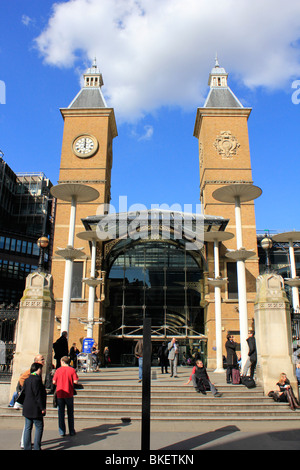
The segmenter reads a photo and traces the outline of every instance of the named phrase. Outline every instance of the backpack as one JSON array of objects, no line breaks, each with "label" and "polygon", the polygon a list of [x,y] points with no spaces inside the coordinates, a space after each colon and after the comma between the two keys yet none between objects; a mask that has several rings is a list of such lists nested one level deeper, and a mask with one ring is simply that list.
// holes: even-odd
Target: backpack
[{"label": "backpack", "polygon": [[250,388],[255,388],[256,386],[254,379],[253,379],[248,376],[243,376],[241,380],[242,384],[246,386],[247,388],[252,389]]}]

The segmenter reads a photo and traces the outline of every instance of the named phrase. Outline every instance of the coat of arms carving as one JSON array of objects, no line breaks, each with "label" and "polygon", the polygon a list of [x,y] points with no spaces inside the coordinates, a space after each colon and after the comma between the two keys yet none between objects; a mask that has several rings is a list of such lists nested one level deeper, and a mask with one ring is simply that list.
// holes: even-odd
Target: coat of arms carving
[{"label": "coat of arms carving", "polygon": [[240,146],[239,142],[238,141],[235,136],[234,137],[230,131],[221,131],[220,135],[215,139],[214,145],[217,150],[222,157],[229,158],[237,154],[237,151]]}]

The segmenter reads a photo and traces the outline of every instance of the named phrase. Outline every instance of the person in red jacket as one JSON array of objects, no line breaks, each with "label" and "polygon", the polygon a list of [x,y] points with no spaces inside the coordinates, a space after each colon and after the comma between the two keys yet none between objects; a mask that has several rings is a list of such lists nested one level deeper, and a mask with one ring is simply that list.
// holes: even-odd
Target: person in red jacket
[{"label": "person in red jacket", "polygon": [[57,369],[54,375],[53,380],[53,384],[56,385],[57,404],[58,410],[59,429],[59,433],[62,437],[66,435],[66,429],[64,416],[65,414],[65,406],[67,406],[68,422],[69,432],[71,436],[76,434],[74,427],[74,403],[73,399],[74,393],[74,384],[78,384],[78,377],[76,372],[74,368],[69,366],[69,359],[67,356],[63,356],[60,361],[61,361],[61,367]]},{"label": "person in red jacket", "polygon": [[214,397],[220,397],[221,395],[217,390],[213,383],[210,380],[206,370],[201,360],[197,360],[195,366],[193,367],[191,375],[188,381],[183,385],[188,385],[192,380],[195,390],[199,393],[206,394],[206,391],[209,390],[211,391]]}]

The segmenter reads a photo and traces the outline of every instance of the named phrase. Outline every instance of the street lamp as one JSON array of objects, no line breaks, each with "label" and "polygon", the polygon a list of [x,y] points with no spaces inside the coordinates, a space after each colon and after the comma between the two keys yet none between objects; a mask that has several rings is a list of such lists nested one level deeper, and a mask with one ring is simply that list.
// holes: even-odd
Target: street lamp
[{"label": "street lamp", "polygon": [[244,365],[248,356],[248,347],[247,343],[248,327],[247,298],[246,283],[246,276],[245,261],[257,253],[254,251],[246,250],[243,246],[241,208],[241,203],[249,202],[254,200],[262,194],[262,190],[258,187],[251,184],[244,183],[238,184],[233,184],[235,183],[221,187],[213,192],[213,197],[217,200],[224,203],[235,204],[235,215],[236,233],[237,249],[234,251],[229,251],[225,256],[234,259],[237,263],[238,291],[240,330],[240,335],[242,364]]},{"label": "street lamp", "polygon": [[266,253],[266,273],[270,273],[271,266],[270,257],[270,249],[272,248],[273,244],[272,240],[268,237],[267,236],[261,240],[261,246],[264,250]]},{"label": "street lamp", "polygon": [[61,183],[52,187],[50,191],[52,196],[59,200],[71,202],[68,242],[67,248],[62,248],[55,252],[58,255],[62,257],[66,260],[65,267],[65,272],[63,296],[61,323],[62,331],[69,331],[71,300],[72,277],[73,273],[73,266],[74,260],[84,256],[81,249],[75,249],[73,245],[74,245],[76,214],[77,204],[90,202],[96,200],[99,196],[99,192],[92,187],[78,183]]},{"label": "street lamp", "polygon": [[37,244],[40,250],[38,265],[38,272],[41,272],[44,268],[44,258],[45,250],[48,246],[49,245],[49,241],[47,237],[43,236],[37,240]]}]

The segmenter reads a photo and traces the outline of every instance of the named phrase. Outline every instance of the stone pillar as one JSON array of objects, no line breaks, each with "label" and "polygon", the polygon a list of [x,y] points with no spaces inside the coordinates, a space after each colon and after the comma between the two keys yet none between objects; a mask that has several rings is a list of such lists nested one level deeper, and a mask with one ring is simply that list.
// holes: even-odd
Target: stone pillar
[{"label": "stone pillar", "polygon": [[52,287],[52,275],[41,272],[33,272],[26,277],[26,286],[20,303],[19,316],[17,325],[16,348],[13,363],[13,373],[12,377],[10,395],[15,391],[17,383],[21,374],[30,368],[35,356],[41,353],[45,358],[45,365],[43,368],[43,379],[45,378],[46,372],[50,371],[52,366],[52,353],[53,341],[54,319],[54,301]]},{"label": "stone pillar", "polygon": [[298,391],[297,380],[295,374],[295,367],[292,361],[292,338],[290,312],[290,306],[284,288],[284,283],[282,277],[276,274],[271,273],[267,273],[257,277],[257,292],[255,302],[255,333],[258,357],[257,368],[257,375],[258,383],[263,386],[265,395],[270,391],[276,389],[276,384],[281,373],[285,373],[290,381],[296,396],[298,396]]}]

